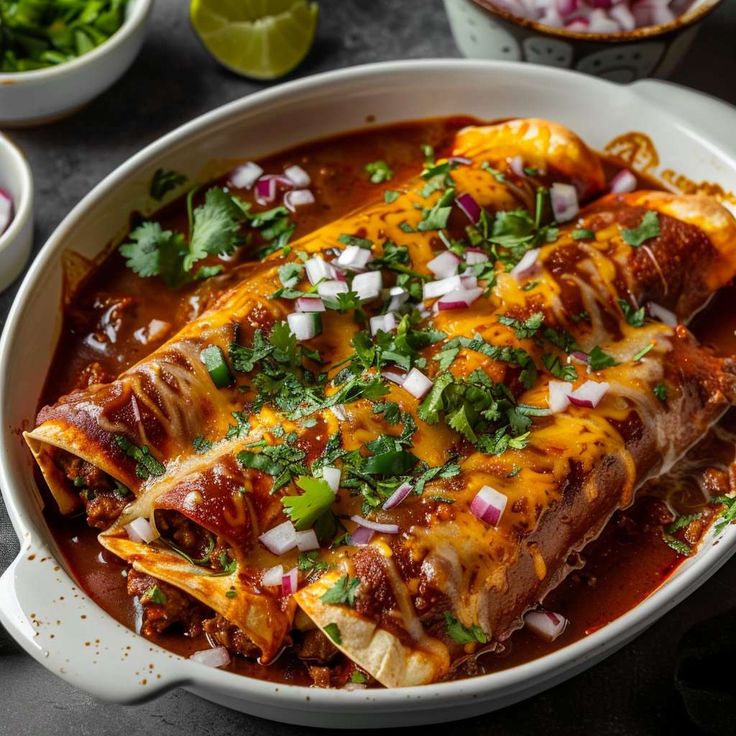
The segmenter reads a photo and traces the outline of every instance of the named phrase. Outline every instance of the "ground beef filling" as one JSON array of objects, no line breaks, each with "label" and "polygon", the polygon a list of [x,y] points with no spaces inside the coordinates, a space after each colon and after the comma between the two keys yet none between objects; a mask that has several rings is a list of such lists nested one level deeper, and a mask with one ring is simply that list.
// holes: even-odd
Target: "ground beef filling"
[{"label": "ground beef filling", "polygon": [[198,636],[202,631],[202,618],[207,615],[207,609],[192,598],[175,587],[150,576],[132,569],[128,571],[127,590],[128,595],[137,597],[143,612],[141,631],[145,636],[151,637],[162,633],[174,625],[179,625],[187,636]]},{"label": "ground beef filling", "polygon": [[80,497],[85,505],[88,525],[102,530],[107,529],[118,517],[123,509],[133,498],[129,490],[109,477],[106,473],[90,463],[74,456],[64,453],[59,459],[59,464],[66,476],[79,491]]}]

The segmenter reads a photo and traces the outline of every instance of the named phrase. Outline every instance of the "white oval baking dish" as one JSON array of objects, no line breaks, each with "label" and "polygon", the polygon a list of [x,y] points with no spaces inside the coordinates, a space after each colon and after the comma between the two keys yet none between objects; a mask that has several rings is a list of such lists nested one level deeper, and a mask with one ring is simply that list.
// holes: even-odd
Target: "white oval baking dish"
[{"label": "white oval baking dish", "polygon": [[223,172],[234,158],[253,158],[309,140],[372,124],[464,113],[488,119],[516,116],[543,116],[568,125],[599,150],[619,135],[635,129],[653,139],[659,156],[656,166],[650,150],[633,151],[650,166],[649,173],[683,172],[693,181],[718,182],[725,191],[736,191],[735,110],[715,100],[656,80],[621,86],[571,72],[542,67],[494,62],[432,60],[388,63],[352,68],[289,83],[226,105],[183,126],[143,150],[111,174],[76,206],[48,240],[22,284],[0,343],[0,485],[23,549],[0,580],[0,620],[27,652],[60,677],[104,700],[132,704],[177,686],[234,709],[288,723],[337,728],[404,726],[453,720],[504,707],[574,675],[625,644],[690,594],[721,566],[736,549],[736,528],[729,528],[717,543],[708,543],[649,598],[608,626],[550,655],[504,671],[467,680],[396,690],[334,691],[275,684],[214,670],[167,652],[116,623],[78,588],[57,558],[52,537],[44,524],[30,458],[18,431],[30,425],[60,326],[62,252],[72,246],[91,259],[111,240],[124,234],[131,209],[151,211],[147,185],[159,166],[185,172],[194,181]]}]

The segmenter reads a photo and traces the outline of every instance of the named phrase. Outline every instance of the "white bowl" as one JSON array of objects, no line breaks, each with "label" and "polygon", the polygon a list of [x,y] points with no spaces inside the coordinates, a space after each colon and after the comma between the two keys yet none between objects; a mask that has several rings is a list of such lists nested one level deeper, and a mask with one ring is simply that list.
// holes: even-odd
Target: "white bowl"
[{"label": "white bowl", "polygon": [[128,68],[140,50],[144,38],[146,25],[152,6],[152,0],[128,0],[125,22],[108,40],[88,53],[63,64],[37,70],[13,73],[0,73],[0,125],[6,127],[44,124],[70,114],[89,102],[116,82]]},{"label": "white bowl", "polygon": [[20,150],[5,136],[0,133],[0,187],[9,193],[13,200],[13,218],[6,230],[0,235],[0,292],[6,288],[18,275],[24,267],[30,253],[33,236],[33,185],[30,167]]},{"label": "white bowl", "polygon": [[[655,175],[668,170],[687,174],[693,181],[719,182],[725,191],[736,191],[736,152],[733,147],[736,111],[708,97],[653,80],[622,86],[579,74],[533,65],[443,60],[381,63],[298,80],[239,100],[192,121],[143,150],[112,173],[75,207],[47,242],[22,284],[0,344],[0,485],[23,549],[0,580],[0,620],[29,654],[65,680],[105,700],[131,704],[180,685],[208,699],[245,712],[280,721],[327,728],[387,727],[434,723],[477,715],[521,700],[581,671],[625,644],[693,591],[721,566],[736,549],[736,527],[727,528],[717,543],[709,541],[655,592],[629,612],[589,636],[540,659],[503,671],[466,680],[401,689],[321,690],[250,679],[185,660],[139,637],[106,614],[73,582],[43,520],[30,456],[16,429],[29,426],[59,332],[62,252],[70,247],[91,258],[126,232],[130,210],[153,211],[147,188],[156,168],[173,168],[196,180],[226,172],[234,159],[253,158],[317,138],[365,126],[374,117],[378,124],[463,113],[484,118],[542,115],[570,126],[598,149],[633,128],[641,134],[629,152]],[[641,133],[652,138],[659,160],[642,155]]]}]

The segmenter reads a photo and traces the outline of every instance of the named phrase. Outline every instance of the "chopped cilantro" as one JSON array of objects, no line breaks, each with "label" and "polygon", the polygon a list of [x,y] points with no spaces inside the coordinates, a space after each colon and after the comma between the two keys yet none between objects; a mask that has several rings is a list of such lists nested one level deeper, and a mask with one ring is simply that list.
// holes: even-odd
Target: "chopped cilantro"
[{"label": "chopped cilantro", "polygon": [[617,301],[628,324],[635,327],[641,327],[645,323],[646,317],[645,307],[643,307],[636,309],[629,304],[625,299],[618,299]]},{"label": "chopped cilantro", "polygon": [[344,233],[338,237],[338,241],[348,246],[357,246],[361,248],[370,249],[373,244],[371,240]]},{"label": "chopped cilantro", "polygon": [[504,173],[492,167],[489,162],[485,161],[481,165],[481,169],[491,174],[496,181],[500,183],[504,183],[506,181],[506,177]]},{"label": "chopped cilantro", "polygon": [[202,435],[197,435],[192,441],[192,446],[196,453],[200,454],[208,452],[213,446],[213,442],[207,439]]},{"label": "chopped cilantro", "polygon": [[447,610],[444,615],[446,626],[446,631],[449,637],[455,642],[462,645],[476,643],[484,644],[488,641],[488,637],[481,627],[475,624],[468,627],[464,625]]},{"label": "chopped cilantro", "polygon": [[644,215],[638,227],[630,229],[622,229],[621,234],[624,242],[633,247],[639,247],[645,242],[650,239],[660,235],[660,226],[658,213],[654,211],[647,211]]},{"label": "chopped cilantro", "polygon": [[311,571],[320,572],[325,570],[329,567],[327,563],[319,559],[319,550],[313,550],[311,551],[299,553],[297,565],[298,569],[305,572]]},{"label": "chopped cilantro", "polygon": [[603,351],[600,346],[596,346],[589,352],[589,368],[593,371],[598,371],[618,365],[618,363],[614,357]]},{"label": "chopped cilantro", "polygon": [[338,579],[334,586],[327,590],[320,598],[322,602],[332,605],[345,605],[350,607],[354,607],[357,590],[360,585],[360,580],[357,578],[351,578],[346,574]]},{"label": "chopped cilantro", "polygon": [[226,591],[225,596],[230,599],[234,599],[237,595],[237,591],[232,587],[230,589]]},{"label": "chopped cilantro", "polygon": [[324,631],[327,635],[334,643],[338,645],[342,644],[342,639],[339,627],[336,623],[329,623],[324,626]]},{"label": "chopped cilantro", "polygon": [[124,451],[127,455],[136,461],[135,473],[138,478],[145,480],[151,477],[156,477],[165,473],[165,467],[151,453],[147,446],[139,447],[122,435],[114,435],[114,439],[119,448]]},{"label": "chopped cilantro", "polygon": [[158,201],[161,201],[168,192],[172,191],[187,181],[187,177],[175,171],[159,168],[154,173],[150,187],[150,195]]},{"label": "chopped cilantro", "polygon": [[577,371],[574,365],[561,363],[560,357],[551,353],[544,353],[542,356],[542,361],[545,367],[554,377],[564,381],[575,381],[577,378]]},{"label": "chopped cilantro", "polygon": [[438,230],[446,227],[448,219],[451,213],[455,193],[455,189],[448,189],[438,200],[434,206],[430,209],[425,211],[422,219],[417,226],[418,231],[422,231]]},{"label": "chopped cilantro", "polygon": [[337,496],[325,480],[304,475],[298,477],[296,483],[305,492],[297,496],[286,496],[281,499],[286,514],[298,530],[310,529],[321,516],[329,511]]},{"label": "chopped cilantro", "polygon": [[371,183],[378,184],[391,180],[395,174],[384,160],[376,160],[365,165],[364,169],[369,176]]},{"label": "chopped cilantro", "polygon": [[400,196],[400,192],[392,190],[384,190],[384,203],[391,204],[397,200]]},{"label": "chopped cilantro", "polygon": [[721,495],[711,499],[711,503],[723,504],[725,508],[721,513],[718,522],[715,526],[715,533],[719,535],[725,527],[736,520],[736,497]]},{"label": "chopped cilantro", "polygon": [[365,684],[368,680],[367,676],[359,670],[356,670],[351,673],[350,682],[356,684]]},{"label": "chopped cilantro", "polygon": [[673,534],[686,527],[691,523],[698,520],[703,516],[702,512],[678,516],[666,529],[667,534]]},{"label": "chopped cilantro", "polygon": [[536,312],[526,319],[521,320],[505,315],[500,316],[498,321],[502,324],[513,328],[517,338],[524,339],[533,337],[542,325],[544,321],[544,314],[541,312]]},{"label": "chopped cilantro", "polygon": [[157,585],[153,585],[146,590],[142,597],[142,600],[156,604],[161,605],[165,604],[167,600],[167,597],[163,590]]},{"label": "chopped cilantro", "polygon": [[679,554],[685,556],[690,556],[693,550],[689,545],[682,541],[663,531],[663,541],[671,548]]},{"label": "chopped cilantro", "polygon": [[668,396],[668,389],[665,383],[661,382],[652,387],[653,392],[657,399],[663,402],[667,400]]},{"label": "chopped cilantro", "polygon": [[[240,451],[236,456],[242,467],[255,469],[270,475],[274,478],[272,489],[272,493],[287,484],[296,476],[306,472],[304,461],[306,456],[305,452],[295,447],[291,447],[287,444],[267,445],[264,440],[247,446],[254,448],[259,448],[261,452],[254,452],[250,449]],[[296,437],[287,437],[287,442],[293,441]]]},{"label": "chopped cilantro", "polygon": [[571,236],[573,240],[579,240],[594,239],[595,235],[594,231],[589,229],[580,228],[572,230]]},{"label": "chopped cilantro", "polygon": [[653,341],[651,341],[635,353],[632,357],[634,362],[638,362],[649,352],[654,348],[656,343]]}]

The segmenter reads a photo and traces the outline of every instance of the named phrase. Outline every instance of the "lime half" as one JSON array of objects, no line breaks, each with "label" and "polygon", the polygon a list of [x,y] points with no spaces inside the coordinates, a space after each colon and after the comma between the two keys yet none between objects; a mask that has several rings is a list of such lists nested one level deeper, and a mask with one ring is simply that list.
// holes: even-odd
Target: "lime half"
[{"label": "lime half", "polygon": [[305,0],[190,0],[190,16],[193,27],[209,52],[222,64],[238,74],[262,80],[274,79],[286,74],[297,66],[304,58],[312,45],[317,25],[318,7],[316,3]]}]

